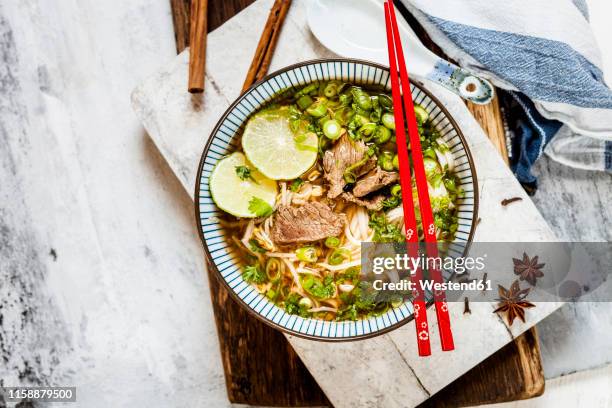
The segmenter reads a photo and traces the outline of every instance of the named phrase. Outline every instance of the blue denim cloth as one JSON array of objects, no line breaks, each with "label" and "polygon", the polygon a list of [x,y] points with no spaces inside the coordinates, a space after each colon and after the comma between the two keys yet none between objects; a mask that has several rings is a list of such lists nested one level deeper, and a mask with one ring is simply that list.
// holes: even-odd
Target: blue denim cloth
[{"label": "blue denim cloth", "polygon": [[522,92],[511,92],[525,113],[517,121],[521,125],[515,130],[512,145],[512,167],[518,180],[530,191],[537,189],[537,180],[531,171],[531,167],[541,156],[545,147],[555,136],[563,124],[559,121],[547,119],[540,114],[531,99],[536,100],[569,104],[578,107],[612,109],[612,93],[604,82],[601,70],[592,64],[566,44],[544,39],[492,30],[486,30],[442,20],[432,17],[431,19],[447,36],[450,40],[459,45],[503,80],[511,83]]},{"label": "blue denim cloth", "polygon": [[528,191],[534,191],[537,187],[537,178],[532,174],[531,169],[533,165],[541,156],[546,146],[556,134],[563,124],[559,121],[546,119],[538,112],[533,103],[528,97],[523,94],[516,92],[510,92],[522,109],[522,114],[520,114],[516,121],[516,126],[513,130],[514,136],[512,139],[511,152],[511,166],[518,180],[526,187]]},{"label": "blue denim cloth", "polygon": [[[488,78],[497,86],[510,92],[523,109],[513,131],[514,137],[512,143],[513,169],[520,182],[534,188],[537,180],[530,169],[545,150],[548,155],[561,163],[585,169],[612,171],[612,92],[603,80],[598,49],[588,23],[588,9],[584,0],[558,0],[557,6],[543,2],[535,2],[526,8],[521,0],[494,2],[479,0],[462,0],[460,10],[457,3],[451,0],[400,0],[426,29],[434,41],[451,57],[464,67]],[[558,27],[567,27],[573,35],[568,36]]]}]

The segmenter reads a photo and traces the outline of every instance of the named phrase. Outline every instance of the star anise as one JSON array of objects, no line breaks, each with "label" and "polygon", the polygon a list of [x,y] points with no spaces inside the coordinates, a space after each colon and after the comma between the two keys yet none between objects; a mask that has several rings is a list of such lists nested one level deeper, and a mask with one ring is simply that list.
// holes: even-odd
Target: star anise
[{"label": "star anise", "polygon": [[535,287],[537,278],[544,276],[543,272],[541,270],[545,265],[545,263],[538,264],[538,255],[530,259],[526,253],[523,253],[523,258],[521,259],[513,258],[514,268],[514,273],[520,276],[520,280],[525,280]]},{"label": "star anise", "polygon": [[506,315],[509,325],[512,325],[516,317],[520,318],[521,322],[525,322],[525,309],[535,307],[535,305],[525,300],[526,297],[530,291],[530,288],[520,290],[519,280],[515,280],[509,290],[498,284],[498,291],[500,298],[496,299],[500,302],[498,308],[492,313],[506,313]]}]

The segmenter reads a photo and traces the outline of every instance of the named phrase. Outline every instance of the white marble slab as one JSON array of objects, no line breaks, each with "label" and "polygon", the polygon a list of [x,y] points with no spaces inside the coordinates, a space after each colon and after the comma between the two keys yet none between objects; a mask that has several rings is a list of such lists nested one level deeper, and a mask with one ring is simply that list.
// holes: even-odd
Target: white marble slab
[{"label": "white marble slab", "polygon": [[[483,303],[475,305],[471,316],[462,316],[463,304],[450,304],[457,349],[451,353],[441,353],[436,337],[432,335],[434,355],[426,360],[417,356],[414,340],[414,325],[409,324],[389,334],[365,341],[339,344],[320,343],[288,336],[290,342],[334,405],[340,407],[373,406],[411,406],[419,403],[471,368],[522,332],[548,315],[561,305],[556,303],[539,304],[537,308],[529,311],[527,324],[515,324],[510,330],[498,316],[491,313],[495,305]],[[184,52],[174,60],[136,88],[132,96],[133,107],[156,145],[188,192],[193,192],[197,165],[205,142],[220,115],[237,96],[271,4],[271,0],[259,0],[208,36],[206,91],[202,100],[186,92],[188,53]],[[481,200],[480,215],[482,221],[477,229],[476,241],[553,241],[555,236],[502,161],[462,102],[454,95],[432,84],[426,84],[445,104],[464,131],[475,159]],[[330,55],[310,34],[306,25],[303,1],[294,1],[272,62],[272,70],[300,61]],[[500,204],[501,199],[514,196],[524,197],[523,201],[503,208]],[[430,321],[436,322],[432,312]],[[445,367],[434,371],[431,367]]]}]

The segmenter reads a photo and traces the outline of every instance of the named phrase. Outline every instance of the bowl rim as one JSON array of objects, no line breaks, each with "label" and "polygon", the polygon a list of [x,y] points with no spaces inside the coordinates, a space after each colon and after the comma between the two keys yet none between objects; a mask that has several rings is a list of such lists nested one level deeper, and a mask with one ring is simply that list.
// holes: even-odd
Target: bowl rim
[{"label": "bowl rim", "polygon": [[[335,63],[363,64],[386,71],[391,70],[387,66],[374,62],[360,59],[348,58],[317,58],[296,63],[279,69],[268,74],[245,90],[237,97],[223,113],[210,133],[199,161],[194,194],[194,207],[197,230],[205,253],[207,268],[212,268],[215,278],[221,281],[222,285],[229,293],[232,299],[251,315],[268,326],[289,335],[310,340],[333,343],[338,342],[348,342],[369,339],[384,334],[401,327],[414,319],[414,313],[409,316],[385,328],[365,334],[342,337],[322,337],[311,334],[302,333],[288,329],[279,324],[265,318],[254,310],[240,298],[221,275],[211,256],[207,243],[202,230],[201,222],[199,196],[203,166],[215,135],[224,121],[235,108],[253,89],[279,75],[297,68],[314,64]],[[472,182],[474,193],[473,216],[464,254],[468,252],[473,240],[477,224],[479,204],[478,178],[472,155],[465,137],[461,129],[450,113],[438,98],[425,88],[423,83],[410,78],[410,83],[415,86],[435,103],[448,119],[464,146],[472,177]],[[434,304],[432,299],[426,305],[427,309]]]}]

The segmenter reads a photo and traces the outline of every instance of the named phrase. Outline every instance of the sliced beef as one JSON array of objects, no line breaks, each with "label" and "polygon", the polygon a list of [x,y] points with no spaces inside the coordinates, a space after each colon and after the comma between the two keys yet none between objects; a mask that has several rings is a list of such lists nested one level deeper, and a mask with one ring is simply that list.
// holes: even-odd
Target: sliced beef
[{"label": "sliced beef", "polygon": [[319,202],[310,202],[300,207],[284,206],[279,206],[274,217],[274,223],[271,231],[272,239],[276,244],[285,244],[305,242],[311,242],[339,235],[343,229],[346,221],[344,215],[335,213],[331,210],[329,206]]},{"label": "sliced beef", "polygon": [[[325,177],[329,184],[328,197],[332,199],[336,198],[342,193],[346,183],[344,179],[344,171],[350,166],[362,160],[366,154],[367,148],[363,142],[351,140],[345,133],[336,143],[332,149],[326,151],[323,158],[323,167],[325,171]],[[376,158],[371,158],[363,165],[354,171],[355,175],[359,176],[366,173],[376,166]]]},{"label": "sliced beef", "polygon": [[356,182],[352,192],[355,197],[363,197],[372,192],[380,189],[392,183],[396,182],[399,178],[397,172],[390,172],[383,170],[378,166],[367,174]]},{"label": "sliced beef", "polygon": [[360,198],[356,197],[351,193],[344,193],[340,196],[345,200],[367,208],[368,210],[372,210],[377,211],[381,210],[383,206],[383,202],[385,198],[382,194],[376,195],[370,198]]}]

